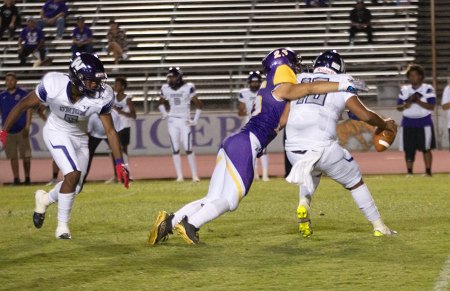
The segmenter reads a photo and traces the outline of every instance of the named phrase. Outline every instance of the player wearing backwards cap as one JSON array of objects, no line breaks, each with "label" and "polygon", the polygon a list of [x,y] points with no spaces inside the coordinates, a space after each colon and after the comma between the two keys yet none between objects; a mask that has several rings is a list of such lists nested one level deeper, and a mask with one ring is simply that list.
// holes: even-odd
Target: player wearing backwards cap
[{"label": "player wearing backwards cap", "polygon": [[[383,222],[371,194],[363,181],[358,165],[349,152],[338,144],[336,133],[336,125],[341,114],[346,108],[362,121],[382,129],[386,129],[396,132],[398,127],[392,119],[383,119],[377,114],[364,106],[364,105],[354,93],[342,92],[333,92],[328,94],[308,95],[298,100],[294,100],[289,103],[290,111],[286,127],[286,139],[285,146],[289,160],[294,165],[287,179],[290,182],[299,184],[299,205],[297,211],[299,222],[299,229],[303,237],[309,237],[312,233],[310,214],[310,206],[312,197],[320,181],[322,173],[324,173],[350,191],[355,202],[367,219],[373,224],[375,236],[390,235],[396,233],[388,228]],[[345,73],[345,62],[336,51],[325,51],[314,60],[314,73],[302,73],[297,76],[297,82],[302,83],[308,83],[318,81],[332,81],[339,80],[341,74]]]},{"label": "player wearing backwards cap", "polygon": [[71,235],[68,224],[70,219],[70,214],[74,201],[75,195],[81,191],[89,157],[87,129],[87,123],[90,115],[99,114],[107,135],[116,163],[116,171],[120,181],[128,188],[129,177],[128,171],[123,162],[119,141],[110,114],[114,101],[114,96],[112,88],[104,83],[107,77],[102,63],[95,55],[84,53],[75,57],[70,63],[68,75],[57,72],[50,72],[44,75],[37,87],[12,110],[0,133],[0,140],[4,146],[7,138],[7,133],[20,114],[29,108],[38,106],[41,102],[48,106],[51,112],[43,129],[43,135],[44,141],[54,160],[64,175],[64,179],[48,192],[41,190],[36,191],[35,197],[36,207],[33,217],[33,221],[36,228],[41,228],[44,222],[46,209],[50,204],[58,203],[58,223],[55,234],[57,239],[70,239]]},{"label": "player wearing backwards cap", "polygon": [[307,84],[297,84],[295,73],[299,70],[300,60],[295,52],[287,48],[280,48],[271,52],[263,59],[262,64],[266,75],[266,79],[261,86],[252,113],[252,118],[239,132],[228,137],[224,140],[219,148],[215,168],[210,181],[208,193],[202,198],[186,205],[172,215],[164,211],[159,212],[150,233],[148,243],[152,245],[166,239],[174,228],[188,244],[195,244],[199,243],[198,231],[201,226],[229,211],[235,210],[238,206],[239,202],[248,192],[253,180],[255,159],[262,151],[277,135],[280,124],[280,120],[287,101],[296,99],[313,94],[320,94],[337,91],[350,91],[365,90],[364,82],[354,80],[348,76],[340,75],[339,82],[315,82]]},{"label": "player wearing backwards cap", "polygon": [[[198,177],[197,172],[195,156],[192,149],[192,142],[191,127],[196,125],[200,117],[203,105],[201,101],[197,98],[194,84],[183,81],[183,74],[180,68],[176,67],[169,67],[167,75],[167,83],[161,87],[159,104],[158,108],[162,115],[162,119],[168,119],[168,131],[171,144],[173,161],[177,176],[177,183],[184,180],[181,166],[180,145],[180,140],[183,145],[189,162],[192,176],[192,181],[195,182],[201,181]],[[196,109],[194,118],[190,119],[190,108],[191,100],[194,104]],[[168,103],[171,111],[167,112],[165,105]]]}]

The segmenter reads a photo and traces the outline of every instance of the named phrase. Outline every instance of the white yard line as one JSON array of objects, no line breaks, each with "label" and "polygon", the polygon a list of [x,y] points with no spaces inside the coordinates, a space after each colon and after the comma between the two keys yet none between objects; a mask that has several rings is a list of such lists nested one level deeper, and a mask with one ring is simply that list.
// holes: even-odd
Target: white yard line
[{"label": "white yard line", "polygon": [[449,255],[436,281],[434,287],[433,291],[445,291],[449,290],[447,288],[449,284],[450,278],[450,255]]}]

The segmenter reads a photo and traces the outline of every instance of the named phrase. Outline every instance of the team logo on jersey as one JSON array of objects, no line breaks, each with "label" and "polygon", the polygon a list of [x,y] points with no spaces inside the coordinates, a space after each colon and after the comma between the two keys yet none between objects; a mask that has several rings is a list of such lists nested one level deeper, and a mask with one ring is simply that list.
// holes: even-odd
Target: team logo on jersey
[{"label": "team logo on jersey", "polygon": [[69,123],[77,123],[78,121],[78,116],[76,115],[69,114],[65,114],[64,116],[64,120],[68,122]]}]

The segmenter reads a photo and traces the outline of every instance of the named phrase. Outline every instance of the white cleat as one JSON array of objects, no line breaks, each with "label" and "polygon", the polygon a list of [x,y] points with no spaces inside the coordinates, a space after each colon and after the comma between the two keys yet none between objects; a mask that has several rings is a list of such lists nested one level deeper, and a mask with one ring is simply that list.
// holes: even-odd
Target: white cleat
[{"label": "white cleat", "polygon": [[262,180],[263,181],[265,182],[270,181],[270,178],[267,176],[263,175]]},{"label": "white cleat", "polygon": [[42,190],[37,190],[35,193],[35,212],[38,213],[43,214],[45,213],[48,206],[49,205],[50,205],[48,194],[46,191]]},{"label": "white cleat", "polygon": [[176,182],[183,182],[184,180],[184,178],[182,177],[177,177]]},{"label": "white cleat", "polygon": [[57,179],[52,179],[44,186],[52,186],[56,184],[57,184],[58,180],[57,182]]},{"label": "white cleat", "polygon": [[381,228],[374,229],[374,236],[379,237],[386,236],[390,236],[398,234],[398,232],[394,230],[389,229],[387,226],[385,226]]},{"label": "white cleat", "polygon": [[198,176],[194,176],[193,175],[192,180],[195,184],[195,182],[200,182],[200,178]]},{"label": "white cleat", "polygon": [[70,231],[67,225],[58,225],[58,226],[55,232],[55,237],[58,239],[62,239],[66,240],[67,239],[71,239],[71,236]]}]

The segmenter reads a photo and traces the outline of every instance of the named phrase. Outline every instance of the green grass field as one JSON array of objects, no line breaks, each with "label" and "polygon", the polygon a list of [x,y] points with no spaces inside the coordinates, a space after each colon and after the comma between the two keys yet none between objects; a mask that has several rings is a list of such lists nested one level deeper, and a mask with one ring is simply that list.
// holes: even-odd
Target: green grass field
[{"label": "green grass field", "polygon": [[56,223],[56,205],[49,208],[44,226],[39,230],[35,229],[31,219],[34,206],[34,192],[39,186],[0,188],[0,290],[7,290],[126,290],[309,290],[432,290],[450,253],[449,176],[437,175],[431,179],[418,176],[410,179],[399,176],[369,176],[364,178],[387,225],[399,231],[399,236],[377,238],[372,236],[372,228],[354,204],[350,193],[329,179],[323,179],[312,205],[313,237],[303,240],[298,233],[295,213],[297,204],[297,188],[281,179],[255,183],[237,211],[228,213],[203,227],[200,232],[201,245],[190,246],[174,234],[169,241],[155,247],[146,246],[148,232],[158,210],[175,211],[186,203],[202,197],[207,190],[208,183],[205,179],[200,183],[177,183],[169,181],[136,181],[128,191],[118,185],[88,184],[76,199],[71,222],[72,241],[61,241],[54,238]]}]

